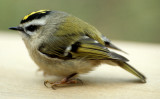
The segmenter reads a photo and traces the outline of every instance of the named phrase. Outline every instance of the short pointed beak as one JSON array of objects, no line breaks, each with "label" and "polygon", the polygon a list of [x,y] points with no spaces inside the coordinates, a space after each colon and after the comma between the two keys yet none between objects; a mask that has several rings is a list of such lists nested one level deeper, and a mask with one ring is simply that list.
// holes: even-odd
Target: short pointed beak
[{"label": "short pointed beak", "polygon": [[23,31],[25,30],[21,27],[11,27],[8,29],[19,31]]}]

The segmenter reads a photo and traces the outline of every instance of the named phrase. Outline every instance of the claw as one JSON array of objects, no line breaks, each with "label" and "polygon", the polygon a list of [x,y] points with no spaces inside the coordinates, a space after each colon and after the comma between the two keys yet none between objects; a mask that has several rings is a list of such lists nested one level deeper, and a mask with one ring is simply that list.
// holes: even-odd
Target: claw
[{"label": "claw", "polygon": [[45,82],[44,80],[44,84],[48,89],[49,87],[47,86],[47,82],[48,83],[52,84],[47,80]]},{"label": "claw", "polygon": [[54,83],[50,82],[47,80],[45,82],[44,80],[44,84],[48,89],[49,87],[47,85],[48,83],[51,84],[51,88],[55,90],[57,90],[53,87],[56,86]]}]

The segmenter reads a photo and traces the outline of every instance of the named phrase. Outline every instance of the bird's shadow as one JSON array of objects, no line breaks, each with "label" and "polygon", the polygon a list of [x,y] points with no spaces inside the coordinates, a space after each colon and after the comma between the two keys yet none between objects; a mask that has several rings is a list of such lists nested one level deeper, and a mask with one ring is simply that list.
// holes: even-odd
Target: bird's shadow
[{"label": "bird's shadow", "polygon": [[[55,87],[57,86],[53,87],[56,89],[63,88],[68,88],[77,86],[81,87],[79,86],[98,86],[105,85],[107,88],[107,86],[109,87],[113,85],[118,86],[123,86],[136,84],[140,83],[138,84],[142,84],[140,80],[132,78],[128,79],[129,78],[120,78],[116,77],[116,78],[98,75],[95,76],[91,75],[83,75],[78,78],[80,79],[84,82],[82,84],[81,82],[77,84],[70,84],[66,86],[61,86]],[[39,84],[43,84],[45,80],[48,80],[53,82],[56,81],[60,81],[61,79],[61,78],[53,76],[45,76],[47,77],[43,77],[43,79],[39,79],[35,82],[41,83]],[[39,81],[40,80],[42,81]]]},{"label": "bird's shadow", "polygon": [[142,83],[141,80],[132,78],[128,79],[129,78],[120,78],[116,77],[115,79],[115,77],[113,78],[109,77],[111,78],[107,77],[97,76],[96,77],[90,76],[85,76],[81,77],[81,78],[88,83],[102,83],[100,84],[105,83],[103,84],[107,83],[105,84],[114,83],[118,83],[116,84],[121,83],[122,84],[123,82],[124,84],[127,83],[129,84],[130,83],[134,84],[132,83]]}]

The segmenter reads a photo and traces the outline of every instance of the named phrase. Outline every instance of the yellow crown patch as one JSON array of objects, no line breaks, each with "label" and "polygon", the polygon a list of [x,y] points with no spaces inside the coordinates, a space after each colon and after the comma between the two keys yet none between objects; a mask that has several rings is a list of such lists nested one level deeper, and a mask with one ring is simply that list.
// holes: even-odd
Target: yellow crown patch
[{"label": "yellow crown patch", "polygon": [[47,13],[45,12],[50,10],[38,10],[40,11],[33,12],[27,15],[22,19],[25,20],[30,16],[37,13]]},{"label": "yellow crown patch", "polygon": [[38,19],[44,16],[45,16],[51,12],[50,10],[39,10],[34,12],[33,12],[25,16],[21,21],[21,23],[24,23],[30,21],[34,19]]}]

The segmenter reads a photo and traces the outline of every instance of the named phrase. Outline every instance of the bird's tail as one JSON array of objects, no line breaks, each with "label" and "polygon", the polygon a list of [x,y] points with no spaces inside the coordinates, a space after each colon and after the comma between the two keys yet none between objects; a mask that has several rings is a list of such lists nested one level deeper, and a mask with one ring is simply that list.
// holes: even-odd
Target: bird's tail
[{"label": "bird's tail", "polygon": [[118,62],[119,66],[129,72],[141,79],[142,82],[145,83],[146,83],[146,77],[141,73],[134,68],[132,66],[125,62]]}]

